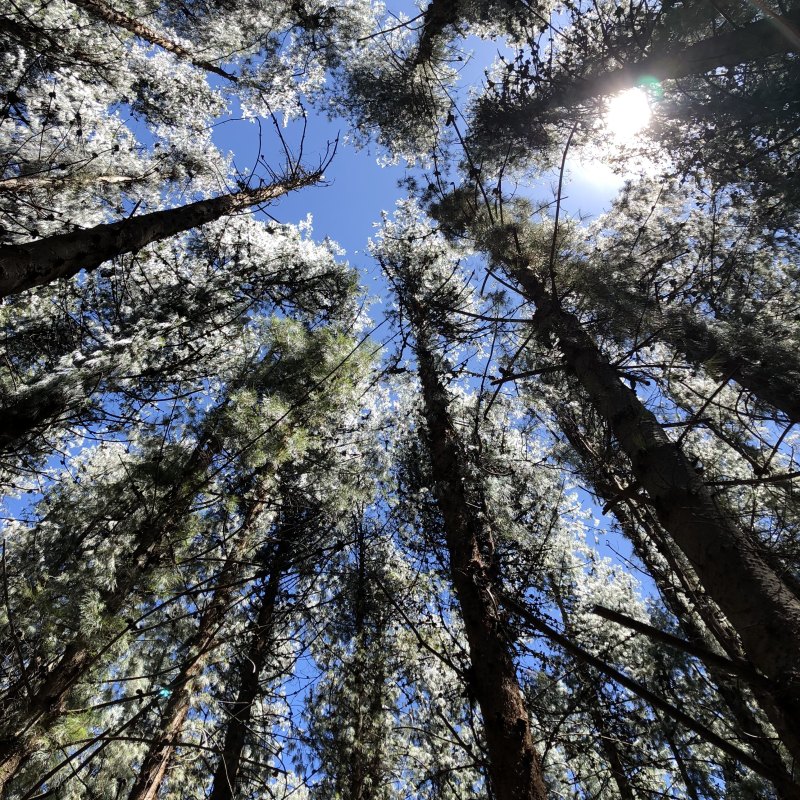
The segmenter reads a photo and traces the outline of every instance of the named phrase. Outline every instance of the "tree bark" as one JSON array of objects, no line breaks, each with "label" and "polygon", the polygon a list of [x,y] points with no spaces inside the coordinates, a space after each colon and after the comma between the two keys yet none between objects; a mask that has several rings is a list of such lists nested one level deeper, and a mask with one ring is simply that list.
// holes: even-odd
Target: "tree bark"
[{"label": "tree bark", "polygon": [[195,681],[201,674],[218,643],[218,634],[237,587],[236,580],[239,574],[241,561],[253,544],[253,529],[265,506],[265,494],[262,489],[259,497],[250,504],[235,542],[217,578],[217,588],[201,615],[197,629],[186,645],[188,656],[184,662],[179,673],[169,685],[170,694],[162,714],[159,728],[144,759],[128,796],[128,800],[155,800],[176,750],[182,728],[191,707]]},{"label": "tree bark", "polygon": [[[685,355],[688,361],[697,365],[713,362],[717,371],[731,376],[733,380],[760,400],[784,413],[792,424],[800,422],[800,388],[791,377],[792,372],[800,373],[800,364],[796,363],[796,352],[789,348],[782,347],[780,342],[758,342],[755,347],[749,335],[737,336],[732,332],[732,341],[727,342],[704,320],[690,309],[667,310],[661,314],[660,325],[655,332],[674,348]],[[793,365],[799,368],[792,370]],[[740,352],[735,352],[732,346]]]},{"label": "tree bark", "polygon": [[636,86],[644,79],[669,80],[702,74],[721,67],[733,66],[774,56],[800,52],[800,35],[797,27],[800,22],[800,13],[794,12],[787,15],[758,20],[742,28],[708,38],[691,45],[676,53],[657,52],[636,63],[577,82],[557,91],[548,104],[553,107],[569,107],[595,97],[613,94]]},{"label": "tree bark", "polygon": [[238,82],[238,78],[234,75],[207,61],[198,58],[181,45],[161,35],[156,31],[133,18],[114,9],[100,0],[68,0],[74,5],[82,9],[91,15],[109,24],[127,30],[138,38],[167,51],[201,69],[212,73],[234,83]]},{"label": "tree bark", "polygon": [[149,244],[200,226],[222,217],[277,198],[294,189],[314,184],[321,178],[321,172],[307,173],[297,170],[285,180],[256,189],[250,189],[192,203],[181,207],[154,212],[65,234],[56,235],[28,243],[0,248],[0,298],[63,278],[72,277],[82,270],[91,271],[107,260],[128,253],[137,251]]},{"label": "tree bark", "polygon": [[[621,530],[654,581],[666,606],[678,621],[690,643],[704,650],[716,649],[738,664],[746,663],[746,657],[736,633],[701,586],[691,566],[677,549],[646,507],[642,508],[633,499],[629,498],[611,508]],[[767,732],[748,704],[742,690],[741,679],[700,656],[701,660],[740,731],[742,741],[748,744],[761,763],[770,769],[779,800],[800,800],[800,784],[792,777],[780,753],[772,743],[772,734]],[[578,457],[581,473],[598,496],[607,502],[619,497],[623,489],[609,469],[608,464],[583,437],[571,417],[562,409],[555,409],[559,424]],[[750,691],[781,738],[790,736],[784,716],[776,706],[775,701],[761,684],[749,683]]]},{"label": "tree bark", "polygon": [[489,757],[488,772],[493,795],[498,800],[544,800],[546,795],[540,759],[532,743],[528,713],[523,700],[502,617],[493,593],[497,583],[497,566],[493,556],[494,546],[492,530],[471,509],[468,499],[468,483],[464,473],[465,455],[450,415],[447,393],[439,377],[433,353],[428,343],[421,308],[408,308],[415,332],[416,350],[427,428],[427,440],[435,483],[435,497],[444,521],[452,581],[457,594],[469,646],[470,664],[468,683],[481,711]]},{"label": "tree bark", "polygon": [[239,664],[239,686],[236,698],[230,707],[221,756],[214,774],[209,800],[233,800],[242,765],[242,755],[249,730],[253,706],[260,694],[260,676],[269,654],[274,637],[275,613],[281,579],[290,559],[293,532],[285,527],[280,533],[269,567],[269,578],[261,596],[259,609],[246,657]]},{"label": "tree bark", "polygon": [[556,338],[566,369],[578,379],[601,417],[605,419],[630,462],[634,478],[644,488],[660,522],[690,562],[706,590],[737,631],[750,662],[774,683],[779,706],[785,709],[788,727],[786,744],[796,758],[800,758],[800,601],[763,559],[755,542],[733,521],[715,501],[682,451],[668,438],[655,416],[640,402],[635,392],[622,383],[619,376],[574,315],[563,310],[523,257],[504,259],[507,271],[537,308],[533,321],[538,335],[549,347]]}]

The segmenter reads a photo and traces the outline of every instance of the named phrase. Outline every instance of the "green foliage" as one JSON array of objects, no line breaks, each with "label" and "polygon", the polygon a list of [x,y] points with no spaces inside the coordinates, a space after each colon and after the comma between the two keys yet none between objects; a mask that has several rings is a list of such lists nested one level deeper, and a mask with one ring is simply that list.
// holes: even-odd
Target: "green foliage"
[{"label": "green foliage", "polygon": [[[792,654],[800,651],[800,602],[798,240],[796,4],[661,2],[526,3],[434,0],[414,17],[370,0],[188,0],[183,3],[15,0],[0,18],[0,272],[17,245],[41,240],[58,253],[62,234],[261,184],[308,169],[280,125],[315,108],[347,122],[346,138],[410,166],[409,197],[387,214],[366,251],[386,284],[385,318],[369,334],[363,280],[333,241],[255,211],[233,215],[111,259],[94,271],[5,298],[0,306],[0,479],[7,494],[0,566],[0,795],[21,798],[360,800],[513,800],[496,770],[498,730],[528,735],[552,798],[797,798],[800,697]],[[609,211],[589,222],[568,216],[563,203],[571,160],[603,158],[627,178]],[[212,129],[239,112],[277,136],[247,173],[214,146]],[[636,141],[614,145],[605,116],[611,94],[644,79],[654,118]],[[476,690],[487,667],[474,656],[487,640],[505,696],[493,709]],[[466,38],[482,37],[500,56],[470,88]],[[535,202],[541,176],[554,177],[558,196]],[[153,786],[139,786],[156,754],[162,761]],[[729,574],[756,576],[731,588]]]}]

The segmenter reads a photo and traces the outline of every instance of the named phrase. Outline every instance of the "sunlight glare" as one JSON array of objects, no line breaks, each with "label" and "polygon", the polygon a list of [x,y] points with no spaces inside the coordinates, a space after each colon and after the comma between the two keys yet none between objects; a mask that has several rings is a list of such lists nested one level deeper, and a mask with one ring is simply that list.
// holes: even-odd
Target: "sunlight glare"
[{"label": "sunlight glare", "polygon": [[622,143],[630,143],[638,132],[645,128],[649,123],[651,116],[651,111],[647,95],[641,88],[633,88],[620,93],[609,101],[605,123],[617,142]]}]

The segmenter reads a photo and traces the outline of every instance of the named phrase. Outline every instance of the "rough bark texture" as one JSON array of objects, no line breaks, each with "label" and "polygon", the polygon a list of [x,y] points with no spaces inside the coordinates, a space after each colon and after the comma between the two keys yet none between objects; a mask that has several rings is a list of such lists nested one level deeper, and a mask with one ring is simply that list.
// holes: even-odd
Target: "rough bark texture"
[{"label": "rough bark texture", "polygon": [[800,753],[800,679],[800,603],[783,581],[764,561],[755,542],[717,504],[680,448],[670,441],[655,416],[644,407],[634,391],[627,387],[573,314],[563,311],[525,261],[506,260],[509,275],[520,284],[525,295],[537,305],[534,320],[538,335],[547,343],[556,338],[566,367],[580,382],[600,416],[605,419],[630,462],[634,477],[646,492],[661,524],[688,559],[704,587],[738,632],[749,661],[775,684],[775,695],[787,718],[788,745],[797,759]]},{"label": "rough bark texture", "polygon": [[789,15],[759,20],[745,27],[703,40],[687,47],[678,53],[656,53],[640,61],[569,86],[556,94],[549,104],[555,106],[567,107],[594,97],[612,94],[636,86],[643,78],[654,78],[659,81],[674,79],[705,73],[720,67],[733,66],[782,54],[800,52],[800,37],[796,28],[800,22],[800,13],[795,12]]},{"label": "rough bark texture", "polygon": [[444,521],[452,581],[457,593],[470,652],[469,688],[476,699],[482,715],[489,759],[488,770],[493,796],[499,800],[543,800],[546,796],[540,760],[531,740],[529,718],[517,679],[515,666],[504,628],[503,619],[492,591],[496,583],[493,536],[485,522],[481,521],[468,503],[468,489],[464,474],[464,453],[450,416],[447,393],[439,378],[433,354],[428,345],[420,311],[410,309],[416,337],[416,347],[436,499]]},{"label": "rough bark texture", "polygon": [[269,572],[269,578],[261,596],[259,609],[246,657],[239,664],[239,688],[235,701],[229,706],[229,714],[221,756],[215,771],[209,800],[232,800],[241,773],[242,757],[249,729],[253,706],[260,694],[260,676],[269,654],[274,637],[274,619],[281,578],[290,558],[292,533],[284,529],[274,550]]},{"label": "rough bark texture", "polygon": [[127,30],[138,38],[165,50],[203,70],[213,73],[234,83],[238,81],[237,77],[210,62],[198,58],[181,45],[161,35],[156,31],[133,18],[116,10],[100,0],[69,0],[74,5],[82,9],[91,15],[110,24]]},{"label": "rough bark texture", "polygon": [[316,183],[321,177],[320,173],[298,173],[285,180],[257,189],[248,190],[195,202],[181,207],[154,212],[69,233],[49,237],[25,244],[0,247],[0,298],[63,278],[72,277],[82,270],[91,271],[107,260],[128,253],[137,251],[149,244],[208,223],[219,218],[274,199],[294,189]]}]

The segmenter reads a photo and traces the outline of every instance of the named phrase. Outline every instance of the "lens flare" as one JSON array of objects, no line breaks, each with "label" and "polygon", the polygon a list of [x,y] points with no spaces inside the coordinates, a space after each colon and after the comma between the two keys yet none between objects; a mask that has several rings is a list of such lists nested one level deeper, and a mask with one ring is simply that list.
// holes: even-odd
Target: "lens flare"
[{"label": "lens flare", "polygon": [[609,101],[605,120],[606,126],[618,143],[631,143],[639,132],[649,124],[651,116],[651,110],[647,94],[641,88],[633,88],[620,93]]}]

